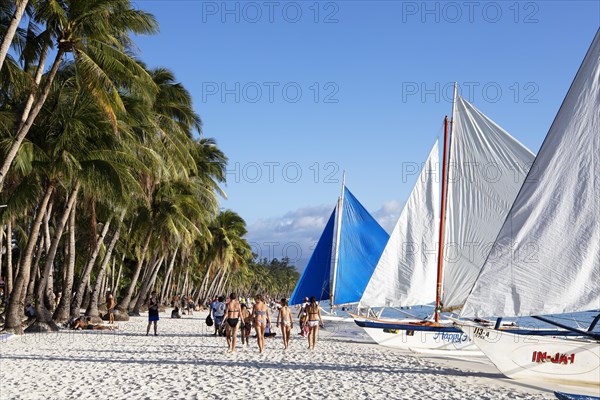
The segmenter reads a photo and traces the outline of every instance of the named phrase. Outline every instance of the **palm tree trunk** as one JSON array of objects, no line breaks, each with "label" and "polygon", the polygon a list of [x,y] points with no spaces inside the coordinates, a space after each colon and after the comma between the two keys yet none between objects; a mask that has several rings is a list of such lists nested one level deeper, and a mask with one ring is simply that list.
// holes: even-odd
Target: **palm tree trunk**
[{"label": "palm tree trunk", "polygon": [[[0,225],[0,249],[3,249],[4,247],[4,242],[3,244],[4,238],[4,226],[2,225]],[[1,251],[0,254],[0,277],[5,276],[6,278],[7,274],[2,275],[2,271],[3,257]],[[5,286],[4,290],[6,290],[6,283],[5,281]]]},{"label": "palm tree trunk", "polygon": [[[50,232],[49,223],[52,212],[54,202],[51,200],[48,206],[44,220],[44,241],[46,256],[49,252],[52,241]],[[45,293],[44,300],[47,306],[51,308],[53,313],[54,298],[53,287],[53,272],[54,266],[52,265],[49,273],[48,278],[44,292]]]},{"label": "palm tree trunk", "polygon": [[[158,274],[164,262],[164,256],[163,256],[155,271],[151,277],[147,290],[146,294],[154,290],[156,285]],[[162,298],[158,300],[162,303]]]},{"label": "palm tree trunk", "polygon": [[140,292],[134,306],[132,311],[133,315],[140,315],[140,308],[145,300],[152,283],[152,278],[155,277],[166,256],[162,255],[157,262],[153,263],[148,263],[147,271],[146,272],[146,277],[142,281],[142,285],[140,288]]},{"label": "palm tree trunk", "polygon": [[[97,293],[96,300],[97,302],[99,298],[101,298],[105,290],[106,286],[106,281],[108,277],[106,272],[102,278],[100,288],[98,292]],[[91,306],[93,296],[92,297],[88,305],[88,309],[90,304]],[[93,291],[92,290],[92,295],[94,295]]]},{"label": "palm tree trunk", "polygon": [[155,254],[151,260],[146,264],[146,268],[144,268],[142,269],[141,280],[140,278],[141,282],[142,282],[146,281],[148,273],[148,271],[152,269],[153,266],[155,266],[155,263],[157,259],[157,255]]},{"label": "palm tree trunk", "polygon": [[44,230],[43,232],[45,241],[44,241],[46,253],[50,250],[51,237],[49,225],[50,215],[51,217],[54,202],[50,201],[47,208],[44,218],[43,225],[44,223]]},{"label": "palm tree trunk", "polygon": [[68,258],[66,271],[64,280],[63,281],[62,296],[59,302],[59,304],[53,316],[53,320],[56,322],[61,322],[67,320],[69,316],[69,307],[71,303],[75,264],[76,250],[75,246],[76,240],[75,241],[76,213],[76,207],[74,207],[70,214],[69,221],[69,225]]},{"label": "palm tree trunk", "polygon": [[[43,243],[46,255],[46,259],[52,242],[50,231],[50,220],[52,213],[54,201],[52,199],[48,205],[45,215],[43,223],[44,227],[43,231],[44,239],[41,243]],[[45,294],[44,300],[48,306],[52,303],[51,298],[53,297],[52,288],[53,283],[52,268],[51,268],[49,277],[46,285]],[[39,269],[37,265],[40,259],[39,256],[36,260],[36,266],[35,270],[39,273]],[[38,286],[36,286],[36,294],[37,290]],[[39,280],[37,283],[39,284]]]},{"label": "palm tree trunk", "polygon": [[49,45],[45,45],[40,56],[39,62],[37,67],[33,85],[30,91],[30,93],[22,114],[21,119],[19,126],[19,129],[25,124],[30,112],[34,102],[36,96],[38,91],[39,85],[43,76],[43,73],[49,49]]},{"label": "palm tree trunk", "polygon": [[[179,265],[175,265],[171,274],[168,285],[167,290],[167,299],[171,299],[178,293],[176,285],[177,285],[177,280],[179,276],[178,271],[181,269]],[[183,265],[184,261],[180,256],[180,265]]]},{"label": "palm tree trunk", "polygon": [[165,256],[163,255],[154,265],[149,263],[148,266],[153,266],[149,270],[147,276],[145,280],[143,280],[139,295],[133,309],[132,314],[139,316],[140,308],[147,296],[148,292],[152,287],[153,281],[156,277],[164,260]]},{"label": "palm tree trunk", "polygon": [[51,316],[55,309],[55,304],[54,281],[54,272],[55,270],[54,265],[51,265],[47,278],[45,288],[43,292],[43,297],[46,304],[46,308],[51,312],[50,315]]},{"label": "palm tree trunk", "polygon": [[133,295],[140,273],[149,245],[153,229],[150,228],[145,239],[143,247],[133,276],[127,293],[125,297],[121,301],[118,306],[119,311],[125,313],[129,310],[129,304]]},{"label": "palm tree trunk", "polygon": [[[115,302],[118,295],[119,295],[120,281],[125,257],[126,257],[128,246],[129,248],[129,241],[131,237],[131,232],[133,225],[133,219],[132,217],[127,233],[127,238],[126,242],[121,259],[117,276],[115,283],[113,287],[113,291],[115,298]],[[114,268],[115,260],[113,260],[113,270]]]},{"label": "palm tree trunk", "polygon": [[[46,324],[51,323],[51,314],[46,307],[44,303],[44,296],[49,280],[50,273],[52,268],[58,247],[65,227],[69,218],[70,213],[74,207],[80,187],[80,181],[76,182],[69,196],[68,201],[62,216],[58,222],[51,242],[50,249],[47,251],[45,263],[40,282],[37,291],[36,314],[36,323],[42,323]],[[52,323],[50,328],[55,329],[55,324]]]},{"label": "palm tree trunk", "polygon": [[13,273],[12,252],[12,217],[9,217],[7,224],[7,246],[6,244],[7,252],[7,278],[5,290],[5,298],[9,298],[8,297],[12,291],[14,279]]},{"label": "palm tree trunk", "polygon": [[199,305],[200,299],[200,287],[199,287],[195,290],[194,297],[194,303],[198,305]]},{"label": "palm tree trunk", "polygon": [[187,266],[183,266],[182,264],[182,268],[185,268],[185,277],[183,282],[182,293],[183,294],[187,296],[187,292],[188,280],[189,270]]},{"label": "palm tree trunk", "polygon": [[181,293],[180,288],[180,286],[182,282],[183,268],[183,264],[178,268],[179,272],[177,276],[176,295],[178,295]]},{"label": "palm tree trunk", "polygon": [[39,237],[39,242],[37,246],[37,251],[35,257],[33,261],[31,278],[28,284],[27,289],[25,304],[29,303],[33,303],[34,296],[36,284],[39,283],[40,272],[39,271],[39,264],[41,259],[44,252],[45,241],[44,236],[40,234]]},{"label": "palm tree trunk", "polygon": [[35,103],[24,124],[18,128],[15,140],[11,146],[1,167],[0,168],[0,191],[1,193],[5,178],[12,163],[22,143],[32,126],[34,121],[41,110],[43,105],[47,98],[51,89],[51,86],[61,63],[65,51],[60,45],[51,69],[46,79],[40,96]]},{"label": "palm tree trunk", "polygon": [[88,276],[85,287],[84,292],[84,296],[82,300],[82,304],[87,304],[89,303],[92,289],[91,284],[91,276]]},{"label": "palm tree trunk", "polygon": [[224,290],[228,281],[229,281],[229,273],[224,273],[221,280],[220,284],[217,287],[217,294],[224,294]]},{"label": "palm tree trunk", "polygon": [[210,298],[214,297],[214,293],[216,293],[216,289],[221,279],[224,274],[224,269],[220,269],[217,273],[213,279],[208,291],[208,294]]},{"label": "palm tree trunk", "polygon": [[[124,250],[122,257],[116,279],[115,284],[113,291],[115,292],[115,296],[118,295],[120,288],[120,281],[122,273],[123,263],[124,265],[124,258],[126,253]],[[115,260],[113,260],[113,267],[114,269]]]},{"label": "palm tree trunk", "polygon": [[207,291],[207,287],[210,275],[210,268],[211,264],[208,264],[206,272],[200,287],[200,295],[205,301],[208,297],[206,291]]},{"label": "palm tree trunk", "polygon": [[71,318],[76,318],[80,316],[80,309],[83,302],[86,287],[90,278],[90,275],[105,238],[109,229],[112,218],[112,215],[105,223],[100,236],[92,253],[84,269],[78,289],[71,305],[70,312]]},{"label": "palm tree trunk", "polygon": [[17,2],[15,12],[11,20],[10,24],[0,45],[0,70],[1,70],[14,36],[16,32],[18,27],[27,5],[28,0],[22,0],[19,2]]},{"label": "palm tree trunk", "polygon": [[115,291],[115,276],[116,278],[115,269],[115,258],[112,258],[112,263],[110,271],[110,283],[109,290],[114,293]]},{"label": "palm tree trunk", "polygon": [[33,253],[39,234],[41,223],[49,201],[54,189],[54,184],[49,184],[38,208],[38,212],[32,226],[27,245],[25,249],[24,254],[19,272],[16,278],[15,285],[12,292],[7,312],[5,324],[5,330],[11,330],[18,334],[22,334],[21,316],[23,315],[24,305],[24,296],[30,276]]},{"label": "palm tree trunk", "polygon": [[161,292],[160,295],[162,299],[171,299],[172,297],[170,293],[171,292],[172,272],[169,276],[165,278],[164,285],[163,283],[164,288]]},{"label": "palm tree trunk", "polygon": [[119,239],[121,230],[121,226],[125,215],[125,211],[124,210],[119,218],[116,230],[112,238],[102,263],[100,267],[100,271],[96,280],[96,283],[92,293],[91,300],[89,306],[86,311],[85,315],[92,317],[98,317],[99,313],[98,308],[98,304],[101,293],[100,286],[106,274],[107,267],[112,256],[113,251],[117,242]]},{"label": "palm tree trunk", "polygon": [[[149,278],[149,274],[151,273],[156,266],[158,257],[158,251],[152,257],[152,258],[147,260],[142,268],[142,273],[141,278],[137,278],[141,282],[140,289],[146,283]],[[135,305],[140,297],[140,290],[135,290],[132,299],[130,303],[130,307]],[[132,312],[133,315],[138,315],[136,314]]]},{"label": "palm tree trunk", "polygon": [[162,299],[166,298],[164,296],[167,295],[167,286],[175,264],[175,260],[178,252],[179,247],[179,243],[175,249],[168,267],[160,294]]}]

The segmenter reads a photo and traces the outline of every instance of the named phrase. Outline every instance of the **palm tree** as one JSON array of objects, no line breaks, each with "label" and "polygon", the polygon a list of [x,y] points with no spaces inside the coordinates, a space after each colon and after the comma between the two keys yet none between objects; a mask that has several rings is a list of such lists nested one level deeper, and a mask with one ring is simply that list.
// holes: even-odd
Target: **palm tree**
[{"label": "palm tree", "polygon": [[207,259],[209,262],[203,284],[204,287],[212,275],[212,282],[208,288],[208,290],[204,290],[203,296],[206,298],[221,292],[234,272],[245,267],[252,256],[250,245],[242,237],[247,233],[245,221],[237,214],[230,210],[224,210],[214,220],[209,229],[213,238],[207,253]]},{"label": "palm tree", "polygon": [[[198,173],[192,134],[194,130],[199,131],[201,124],[200,119],[193,109],[190,94],[182,85],[176,82],[173,73],[163,67],[149,71],[154,83],[158,89],[147,110],[142,107],[138,110],[151,117],[149,123],[139,125],[132,130],[133,134],[137,135],[139,144],[134,151],[138,151],[138,157],[154,167],[138,175],[145,194],[144,200],[135,212],[140,234],[140,238],[136,264],[128,290],[117,306],[121,312],[127,311],[133,297],[153,236],[160,238],[173,238],[177,241],[181,241],[183,237],[192,237],[202,233],[202,221],[208,221],[217,210],[217,199],[205,176]],[[145,281],[133,312],[138,312],[149,282]],[[146,275],[151,277],[154,271],[147,271]],[[161,240],[154,240],[154,248]]]},{"label": "palm tree", "polygon": [[132,92],[146,93],[152,82],[150,77],[139,63],[127,53],[131,45],[130,33],[139,34],[155,33],[157,29],[157,23],[152,15],[132,8],[129,0],[75,0],[49,1],[38,2],[33,19],[42,26],[55,41],[57,48],[56,55],[39,94],[28,113],[23,114],[12,144],[0,169],[0,191],[7,173],[23,141],[41,110],[50,92],[55,77],[64,58],[69,54],[73,57],[77,72],[86,83],[85,89],[90,91],[92,97],[102,108],[116,130],[117,126],[116,113],[125,109],[116,82],[127,82]]},{"label": "palm tree", "polygon": [[[54,234],[52,240],[47,234],[45,261],[38,286],[36,307],[38,324],[35,328],[46,329],[51,320],[44,303],[44,294],[60,241],[71,211],[76,207],[78,191],[99,193],[106,198],[119,199],[123,201],[137,184],[130,172],[132,164],[126,164],[131,158],[123,157],[119,138],[113,134],[112,126],[89,92],[81,90],[83,84],[71,65],[67,65],[58,76],[40,118],[41,124],[32,131],[31,141],[35,148],[43,150],[44,157],[35,162],[41,165],[33,171],[38,176],[44,192],[52,194],[60,187],[69,188],[70,194],[65,200],[65,208],[55,221]],[[19,297],[12,297],[6,327],[18,330],[20,325],[19,309],[22,309],[23,293],[19,292]],[[26,251],[19,274],[24,279],[29,278],[33,251]],[[34,225],[29,236],[30,243],[36,243],[39,227]],[[39,215],[49,214],[47,201],[37,208]]]},{"label": "palm tree", "polygon": [[[168,291],[177,280],[177,287],[197,295],[242,284],[242,277],[252,274],[246,266],[250,258],[250,248],[244,239],[245,223],[237,214],[229,211],[218,214],[218,196],[226,197],[220,186],[225,180],[226,157],[211,138],[193,138],[201,129],[201,120],[193,109],[191,95],[167,68],[150,69],[132,57],[130,33],[153,33],[157,29],[153,17],[131,7],[130,0],[30,0],[26,12],[26,27],[18,27],[11,38],[2,38],[12,44],[14,52],[5,56],[0,69],[0,158],[5,159],[0,171],[0,202],[9,206],[0,210],[0,223],[8,224],[7,241],[13,231],[17,244],[18,264],[8,266],[15,274],[4,328],[20,333],[25,298],[35,298],[38,315],[36,328],[52,326],[48,300],[55,287],[63,287],[63,295],[54,316],[57,322],[79,314],[86,287],[95,288],[88,306],[88,314],[96,315],[111,257],[121,259],[128,292],[118,305],[127,308],[133,299],[137,299],[133,312],[138,310],[148,291],[158,284]],[[0,0],[0,33],[7,32],[16,8]],[[128,227],[127,239],[120,242],[121,224]],[[47,57],[54,56],[49,72],[43,75]],[[204,265],[208,270],[205,275],[198,265]],[[73,286],[77,291],[71,302]]]},{"label": "palm tree", "polygon": [[27,7],[28,0],[16,0],[13,12],[12,5],[4,1],[0,3],[0,20],[6,20],[9,14],[11,15],[10,20],[6,27],[2,26],[3,29],[1,31],[4,35],[1,43],[0,44],[0,70],[1,70],[9,49],[17,30],[22,17]]}]

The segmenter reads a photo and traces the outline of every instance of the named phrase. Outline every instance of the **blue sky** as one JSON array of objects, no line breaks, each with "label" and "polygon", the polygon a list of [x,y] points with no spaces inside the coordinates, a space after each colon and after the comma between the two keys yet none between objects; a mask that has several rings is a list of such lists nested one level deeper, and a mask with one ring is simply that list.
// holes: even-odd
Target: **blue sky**
[{"label": "blue sky", "polygon": [[196,109],[204,121],[204,136],[215,138],[230,160],[224,206],[242,214],[249,226],[248,238],[257,252],[266,257],[291,256],[302,268],[338,196],[343,169],[347,174],[347,186],[389,232],[416,178],[402,175],[410,165],[423,162],[434,140],[442,131],[443,116],[451,113],[451,83],[457,81],[463,96],[536,153],[600,23],[599,1],[480,2],[344,1],[182,1],[152,0],[135,2],[136,6],[154,14],[160,23],[161,34],[137,39],[142,59],[150,66],[167,66],[193,94]]}]

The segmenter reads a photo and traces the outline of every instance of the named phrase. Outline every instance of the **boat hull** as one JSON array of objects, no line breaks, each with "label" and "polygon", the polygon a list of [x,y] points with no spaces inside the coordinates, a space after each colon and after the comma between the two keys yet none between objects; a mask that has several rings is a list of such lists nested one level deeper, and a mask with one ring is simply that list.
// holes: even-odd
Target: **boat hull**
[{"label": "boat hull", "polygon": [[480,325],[456,321],[460,327],[503,374],[514,379],[558,382],[571,385],[589,385],[600,388],[600,345],[598,341],[581,339],[517,334],[493,329]]},{"label": "boat hull", "polygon": [[555,395],[557,399],[562,400],[600,400],[600,397],[584,395],[574,394],[559,392],[554,392]]},{"label": "boat hull", "polygon": [[462,351],[474,355],[479,355],[481,354],[468,336],[463,332],[453,326],[451,321],[444,321],[438,326],[426,326],[416,325],[417,320],[399,320],[395,321],[377,320],[375,321],[355,316],[355,323],[364,329],[367,334],[378,344],[387,347],[412,350],[422,353],[428,350],[435,350]]}]

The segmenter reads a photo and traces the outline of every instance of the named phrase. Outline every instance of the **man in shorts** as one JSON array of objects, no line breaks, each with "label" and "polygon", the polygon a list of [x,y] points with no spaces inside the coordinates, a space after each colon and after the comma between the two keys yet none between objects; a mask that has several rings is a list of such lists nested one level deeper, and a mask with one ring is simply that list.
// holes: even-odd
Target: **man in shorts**
[{"label": "man in shorts", "polygon": [[226,308],[226,304],[224,302],[225,299],[224,296],[219,296],[216,302],[213,302],[211,305],[212,316],[214,320],[215,331],[213,335],[217,335],[220,331],[221,326],[223,323],[224,316]]}]

